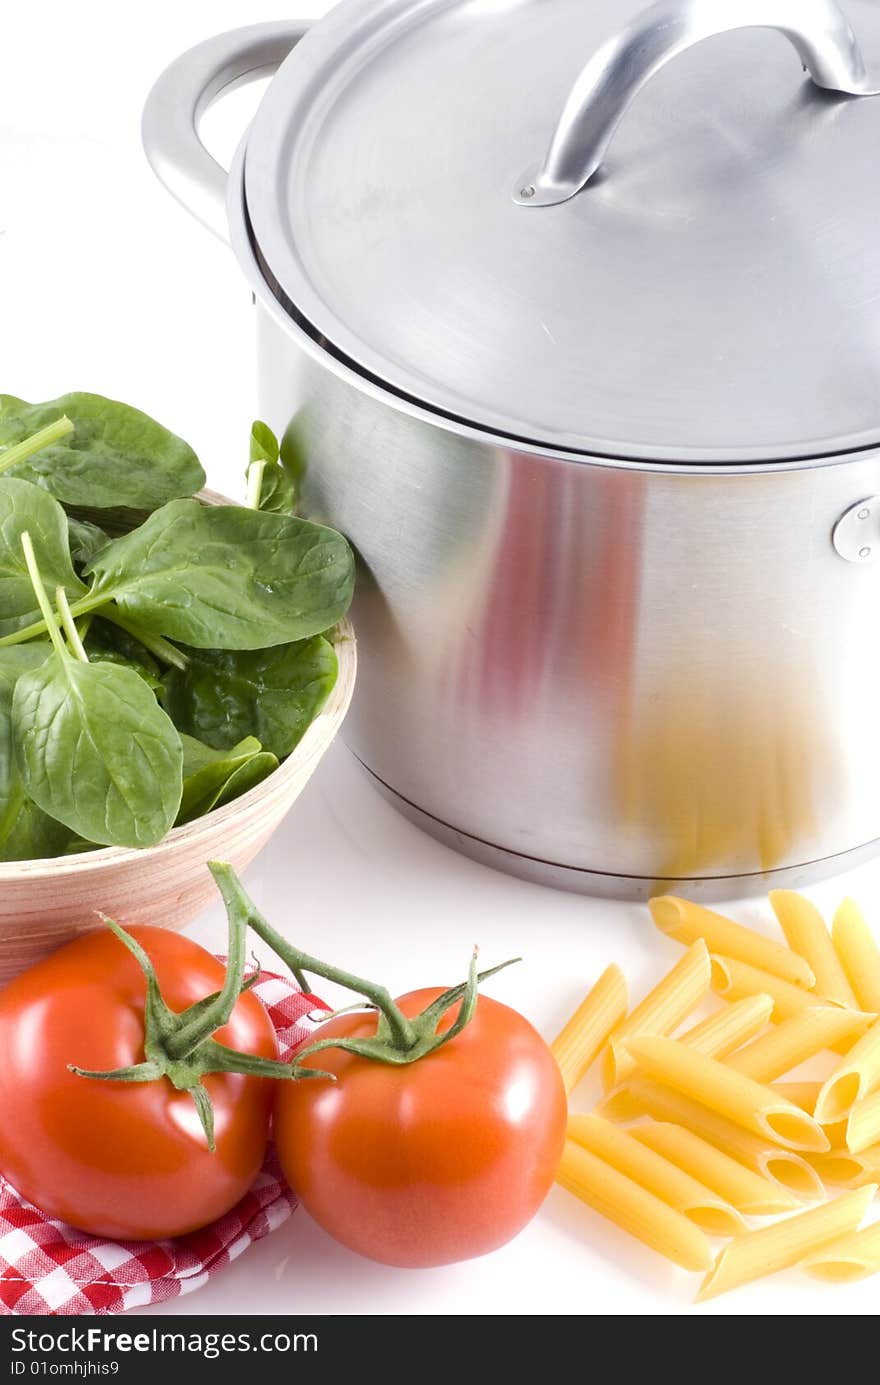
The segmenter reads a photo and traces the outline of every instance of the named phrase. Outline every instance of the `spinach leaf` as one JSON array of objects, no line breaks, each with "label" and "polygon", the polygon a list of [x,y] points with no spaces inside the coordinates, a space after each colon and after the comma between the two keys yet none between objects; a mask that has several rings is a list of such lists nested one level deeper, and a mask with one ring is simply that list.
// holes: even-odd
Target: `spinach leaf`
[{"label": "spinach leaf", "polygon": [[80,836],[70,836],[61,854],[68,855],[79,854],[95,850],[100,849],[99,845],[89,842]]},{"label": "spinach leaf", "polygon": [[217,750],[192,737],[182,734],[181,739],[183,750],[183,791],[177,824],[187,822],[236,797],[261,781],[279,765],[276,756],[262,750],[259,740],[250,735],[228,750]]},{"label": "spinach leaf", "polygon": [[12,723],[19,766],[27,793],[46,812],[89,841],[109,845],[140,847],[157,844],[174,823],[181,797],[182,755],[178,733],[144,681],[134,670],[108,663],[83,663],[66,652],[55,652],[39,667],[22,675],[16,684],[12,705]]},{"label": "spinach leaf", "polygon": [[251,733],[258,737],[263,746],[281,760],[292,751],[325,702],[337,679],[337,654],[325,638],[318,637],[258,651],[185,650],[188,660],[186,670],[169,670],[164,680],[163,704],[180,730],[218,747],[230,749]]},{"label": "spinach leaf", "polygon": [[69,550],[72,560],[77,567],[82,567],[110,541],[109,535],[93,522],[68,515]]},{"label": "spinach leaf", "polygon": [[29,531],[22,532],[21,543],[26,569],[53,648],[41,664],[19,674],[12,696],[11,727],[17,763],[26,793],[44,812],[90,842],[122,846],[155,845],[171,827],[179,806],[182,782],[182,751],[177,731],[139,675],[131,668],[89,662],[62,589],[56,593],[61,621],[70,644],[69,649],[46,591]]},{"label": "spinach leaf", "polygon": [[136,673],[154,694],[161,693],[164,687],[162,679],[143,665],[133,661],[117,651],[109,649],[97,649],[89,653],[89,662],[93,664],[105,663],[130,669]]},{"label": "spinach leaf", "polygon": [[250,460],[247,474],[249,493],[254,472],[254,463],[259,464],[258,499],[255,508],[267,512],[292,514],[296,506],[297,496],[294,481],[279,461],[279,444],[272,430],[264,422],[256,421],[252,425],[250,445]]},{"label": "spinach leaf", "polygon": [[26,794],[15,757],[11,723],[11,711],[14,689],[20,675],[42,664],[51,650],[47,640],[0,650],[0,860],[11,861],[41,858],[58,854],[64,850],[70,835],[68,829],[44,813]]},{"label": "spinach leaf", "polygon": [[15,795],[8,800],[0,832],[0,859],[7,862],[42,859],[54,857],[66,853],[71,834],[65,825],[50,817],[29,798],[19,780]]},{"label": "spinach leaf", "polygon": [[164,687],[161,667],[151,653],[133,635],[97,616],[92,622],[84,642],[90,662],[110,662],[133,668],[154,692],[160,692]]},{"label": "spinach leaf", "polygon": [[89,605],[112,599],[145,630],[201,648],[253,649],[282,644],[320,633],[341,618],[350,603],[354,580],[354,557],[345,539],[333,530],[290,516],[268,514],[237,506],[202,506],[197,500],[173,501],[155,513],[138,529],[113,541],[86,566],[95,579]]},{"label": "spinach leaf", "polygon": [[202,808],[202,813],[221,807],[246,793],[264,780],[280,766],[276,756],[265,750],[257,754],[253,755],[247,759],[231,773],[220,791],[212,801]]},{"label": "spinach leaf", "polygon": [[94,394],[75,392],[44,403],[32,404],[10,395],[0,395],[0,446],[12,446],[64,414],[75,425],[72,435],[48,446],[30,459],[10,467],[10,474],[30,481],[48,491],[65,505],[153,510],[175,498],[192,495],[205,484],[205,474],[194,452],[184,441],[141,412],[122,403]]},{"label": "spinach leaf", "polygon": [[21,629],[39,619],[40,612],[22,550],[21,538],[25,531],[30,532],[37,552],[42,573],[53,590],[61,585],[74,600],[85,594],[86,589],[75,574],[69,553],[67,520],[61,505],[44,491],[24,480],[0,476],[0,637]]}]

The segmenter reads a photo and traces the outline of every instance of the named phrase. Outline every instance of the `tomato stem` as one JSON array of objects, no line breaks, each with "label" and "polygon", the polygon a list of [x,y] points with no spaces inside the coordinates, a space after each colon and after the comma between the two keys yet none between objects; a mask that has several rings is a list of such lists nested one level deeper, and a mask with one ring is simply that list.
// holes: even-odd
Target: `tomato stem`
[{"label": "tomato stem", "polygon": [[181,1058],[190,1053],[220,1028],[227,1024],[241,992],[246,958],[246,922],[230,914],[228,918],[228,953],[226,973],[222,990],[201,1012],[182,1021],[166,1041],[166,1050],[171,1058]]},{"label": "tomato stem", "polygon": [[138,962],[146,980],[146,1001],[144,1013],[144,1062],[108,1071],[87,1070],[70,1064],[70,1070],[82,1078],[101,1081],[146,1082],[168,1079],[174,1087],[191,1095],[210,1150],[215,1150],[213,1108],[202,1078],[213,1072],[234,1072],[256,1077],[290,1079],[295,1076],[292,1064],[227,1048],[211,1036],[228,1022],[240,995],[252,985],[256,977],[244,978],[246,955],[246,927],[240,919],[229,916],[228,964],[222,989],[195,1002],[180,1014],[170,1009],[163,997],[152,961],[137,939],[106,915],[100,916]]},{"label": "tomato stem", "polygon": [[396,1004],[386,988],[326,963],[298,949],[274,929],[262,915],[244,890],[231,865],[213,860],[208,866],[223,897],[231,927],[233,919],[251,927],[263,941],[267,943],[293,972],[302,989],[307,990],[302,973],[308,972],[363,995],[378,1009],[385,1020],[395,1045],[403,1052],[413,1048],[418,1038],[416,1028]]},{"label": "tomato stem", "polygon": [[[303,1066],[304,1059],[328,1048],[343,1049],[365,1058],[395,1065],[409,1064],[433,1052],[456,1037],[472,1018],[477,1003],[479,983],[519,959],[512,959],[481,973],[477,973],[477,948],[473,951],[467,981],[445,992],[414,1018],[406,1017],[385,988],[326,963],[298,949],[271,926],[253,904],[230,865],[215,861],[208,864],[224,900],[231,926],[234,917],[250,925],[291,970],[304,990],[309,990],[303,974],[308,972],[361,994],[379,1013],[375,1035],[362,1038],[321,1037],[301,1048],[294,1060],[293,1077],[329,1075]],[[439,1030],[440,1019],[457,1003],[460,1009],[454,1023],[444,1030]]]}]

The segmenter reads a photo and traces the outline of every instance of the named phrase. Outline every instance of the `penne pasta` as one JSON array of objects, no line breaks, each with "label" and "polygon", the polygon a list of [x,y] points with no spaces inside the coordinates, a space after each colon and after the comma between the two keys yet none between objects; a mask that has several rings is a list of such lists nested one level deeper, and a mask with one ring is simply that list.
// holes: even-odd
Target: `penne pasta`
[{"label": "penne pasta", "polygon": [[[814,1116],[815,1106],[822,1083],[818,1081],[797,1081],[795,1082],[774,1082],[773,1087],[779,1094]],[[829,1140],[832,1150],[846,1147],[846,1130],[847,1120],[843,1120],[829,1124],[822,1124],[822,1128]]]},{"label": "penne pasta", "polygon": [[635,1067],[625,1047],[626,1038],[635,1034],[668,1034],[678,1027],[693,1010],[709,989],[710,979],[709,955],[704,942],[698,939],[620,1025],[611,1037],[603,1065],[603,1079],[606,1090],[620,1083]]},{"label": "penne pasta", "polygon": [[641,1083],[631,1080],[611,1092],[593,1108],[594,1112],[606,1119],[618,1123],[624,1123],[634,1121],[646,1114],[646,1110],[632,1090]]},{"label": "penne pasta", "polygon": [[711,984],[713,989],[724,998],[732,1001],[763,993],[771,996],[774,1003],[774,1019],[781,1020],[817,1004],[817,996],[813,993],[784,981],[770,973],[724,955],[712,953],[711,958]]},{"label": "penne pasta", "polygon": [[880,1183],[880,1145],[874,1145],[859,1153],[852,1153],[844,1149],[835,1149],[824,1155],[814,1156],[812,1163],[823,1181],[834,1185],[855,1188],[863,1186],[868,1183]]},{"label": "penne pasta", "polygon": [[870,1276],[880,1271],[880,1221],[869,1226],[842,1236],[824,1245],[801,1262],[800,1268],[813,1277],[829,1282],[853,1282]]},{"label": "penne pasta", "polygon": [[627,1051],[643,1073],[669,1086],[755,1134],[790,1149],[824,1153],[830,1146],[826,1136],[814,1119],[766,1085],[759,1083],[719,1061],[697,1052],[678,1041],[658,1036],[637,1035],[627,1040]]},{"label": "penne pasta", "polygon": [[791,1151],[778,1148],[678,1092],[646,1079],[633,1079],[624,1090],[628,1108],[640,1115],[650,1115],[656,1120],[676,1123],[687,1128],[715,1147],[755,1172],[778,1183],[799,1197],[820,1198],[825,1193],[815,1169],[801,1156]]},{"label": "penne pasta", "polygon": [[561,1031],[551,1046],[562,1074],[566,1092],[570,1093],[586,1073],[607,1041],[612,1031],[625,1017],[628,1003],[626,981],[618,966],[612,964],[607,968]]},{"label": "penne pasta", "polygon": [[880,950],[867,923],[855,902],[847,898],[842,901],[834,916],[832,924],[832,940],[841,964],[860,1007],[865,1010],[880,1012]]},{"label": "penne pasta", "polygon": [[682,1125],[653,1121],[631,1129],[632,1137],[676,1165],[713,1191],[741,1213],[755,1216],[772,1215],[796,1208],[799,1203],[793,1193],[747,1168]]},{"label": "penne pasta", "polygon": [[811,1081],[773,1082],[774,1089],[787,1099],[812,1115],[814,1111],[816,1102],[822,1083],[816,1079]]},{"label": "penne pasta", "polygon": [[752,1039],[769,1023],[774,1007],[772,998],[765,995],[754,995],[725,1006],[713,1015],[697,1024],[680,1036],[682,1042],[702,1053],[721,1059]]},{"label": "penne pasta", "polygon": [[876,1185],[869,1185],[862,1189],[846,1193],[822,1206],[799,1212],[770,1226],[748,1231],[733,1239],[719,1254],[699,1290],[696,1301],[703,1301],[740,1286],[797,1264],[839,1238],[855,1231],[876,1191]]},{"label": "penne pasta", "polygon": [[757,932],[697,904],[672,896],[660,896],[649,901],[649,908],[656,927],[662,932],[680,942],[691,944],[699,938],[704,940],[709,951],[728,956],[769,972],[788,982],[812,990],[817,982],[807,961],[797,953]]},{"label": "penne pasta", "polygon": [[805,959],[814,974],[816,992],[826,998],[857,1009],[858,1002],[822,917],[815,905],[804,896],[789,890],[772,890],[769,895],[770,903],[791,948]]},{"label": "penne pasta", "polygon": [[591,1207],[595,1211],[670,1260],[688,1270],[703,1270],[712,1263],[711,1249],[704,1233],[685,1217],[629,1178],[572,1140],[567,1138],[557,1176],[560,1185]]},{"label": "penne pasta", "polygon": [[841,1064],[835,1070],[821,1088],[816,1104],[815,1116],[823,1124],[831,1124],[848,1116],[855,1103],[870,1093],[880,1082],[880,1021],[875,1021],[860,1040],[851,1048]]},{"label": "penne pasta", "polygon": [[728,1066],[762,1083],[769,1083],[826,1049],[842,1043],[851,1046],[865,1033],[874,1017],[840,1007],[817,1005],[789,1017],[768,1032],[727,1058]]},{"label": "penne pasta", "polygon": [[847,1148],[852,1154],[857,1154],[880,1142],[880,1091],[877,1091],[855,1103],[848,1116],[845,1139]]},{"label": "penne pasta", "polygon": [[628,1132],[596,1115],[571,1115],[568,1122],[568,1137],[591,1152],[675,1209],[708,1234],[723,1236],[734,1235],[745,1226],[740,1214],[713,1191],[659,1153],[640,1142]]}]

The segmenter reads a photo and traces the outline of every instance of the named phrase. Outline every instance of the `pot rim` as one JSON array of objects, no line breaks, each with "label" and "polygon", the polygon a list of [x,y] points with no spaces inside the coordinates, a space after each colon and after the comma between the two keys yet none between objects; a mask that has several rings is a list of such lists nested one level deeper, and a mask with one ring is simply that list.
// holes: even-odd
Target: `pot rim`
[{"label": "pot rim", "polygon": [[240,142],[230,168],[227,183],[227,215],[231,247],[255,298],[271,317],[316,362],[359,391],[397,411],[459,437],[512,452],[575,464],[641,472],[707,477],[771,474],[810,470],[822,467],[880,460],[880,441],[866,442],[841,451],[775,459],[761,454],[745,457],[735,450],[658,448],[654,457],[625,456],[611,453],[570,450],[490,431],[451,414],[443,413],[396,390],[393,386],[368,374],[338,351],[316,339],[309,324],[270,282],[257,245],[248,214],[244,176],[248,139],[247,132]]}]

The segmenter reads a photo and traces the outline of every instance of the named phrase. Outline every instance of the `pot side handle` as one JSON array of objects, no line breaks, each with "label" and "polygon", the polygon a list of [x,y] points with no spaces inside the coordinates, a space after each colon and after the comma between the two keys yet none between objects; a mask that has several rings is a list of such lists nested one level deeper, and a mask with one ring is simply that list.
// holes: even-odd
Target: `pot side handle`
[{"label": "pot side handle", "polygon": [[201,116],[216,99],[234,87],[274,72],[308,31],[309,23],[281,21],[245,26],[207,39],[182,54],[158,77],[146,101],[142,121],[142,139],[148,161],[162,184],[193,216],[224,241],[229,240],[226,210],[227,173],[209,152],[198,135]]},{"label": "pot side handle", "polygon": [[571,198],[587,184],[599,168],[620,121],[644,85],[672,59],[705,38],[742,28],[759,27],[779,30],[791,42],[814,83],[821,88],[853,96],[880,95],[870,86],[859,43],[837,0],[658,0],[598,49],[583,68],[567,98],[542,163],[527,170],[515,184],[514,201],[525,207],[557,205]]}]

